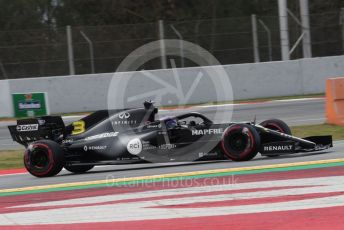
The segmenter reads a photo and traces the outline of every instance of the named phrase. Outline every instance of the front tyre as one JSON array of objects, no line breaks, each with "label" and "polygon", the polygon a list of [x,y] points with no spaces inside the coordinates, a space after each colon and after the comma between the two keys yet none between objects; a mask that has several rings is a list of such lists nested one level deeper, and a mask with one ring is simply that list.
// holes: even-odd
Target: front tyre
[{"label": "front tyre", "polygon": [[259,124],[262,126],[269,129],[283,133],[290,135],[292,134],[291,131],[290,127],[283,121],[278,119],[268,119],[270,120],[266,120]]},{"label": "front tyre", "polygon": [[260,144],[260,137],[258,133],[255,128],[250,125],[246,124],[235,124],[228,127],[224,132],[221,141],[221,148],[224,154],[229,158],[234,161],[247,161],[253,159],[257,155]]},{"label": "front tyre", "polygon": [[[292,133],[290,128],[284,121],[277,119],[268,119],[270,120],[266,120],[259,124],[262,126],[269,129],[283,133],[290,135],[292,135]],[[274,141],[279,141],[277,140],[271,139],[271,137],[266,137],[263,133],[262,138],[262,143]],[[271,157],[276,157],[280,155],[278,154],[269,154],[271,155],[266,155],[264,156]]]},{"label": "front tyre", "polygon": [[48,177],[53,176],[57,174],[62,170],[64,163],[64,153],[60,145],[53,141],[49,140],[40,140],[33,143],[29,145],[24,154],[24,165],[28,172],[34,176],[39,177]]},{"label": "front tyre", "polygon": [[91,170],[94,166],[95,165],[65,165],[64,167],[67,171],[78,174],[87,172],[87,171]]}]

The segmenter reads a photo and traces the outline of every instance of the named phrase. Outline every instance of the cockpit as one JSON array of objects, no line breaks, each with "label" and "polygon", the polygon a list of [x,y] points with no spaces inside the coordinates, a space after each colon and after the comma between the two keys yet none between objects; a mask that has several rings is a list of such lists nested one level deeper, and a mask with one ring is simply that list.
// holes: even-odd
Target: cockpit
[{"label": "cockpit", "polygon": [[188,128],[199,126],[209,126],[213,123],[210,120],[200,113],[193,112],[174,117],[170,117],[162,118],[161,121],[163,121],[167,129],[172,129],[177,127],[181,127]]}]

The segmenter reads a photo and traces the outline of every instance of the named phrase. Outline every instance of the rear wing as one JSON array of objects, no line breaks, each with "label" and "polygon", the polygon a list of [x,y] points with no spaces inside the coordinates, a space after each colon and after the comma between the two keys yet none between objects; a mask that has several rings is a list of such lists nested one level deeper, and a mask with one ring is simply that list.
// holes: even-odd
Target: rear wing
[{"label": "rear wing", "polygon": [[11,135],[13,140],[20,144],[26,146],[30,143],[38,140],[45,139],[50,139],[56,141],[62,136],[64,135],[65,129],[65,124],[60,116],[44,116],[42,117],[25,119],[17,120],[17,125],[8,126]]}]

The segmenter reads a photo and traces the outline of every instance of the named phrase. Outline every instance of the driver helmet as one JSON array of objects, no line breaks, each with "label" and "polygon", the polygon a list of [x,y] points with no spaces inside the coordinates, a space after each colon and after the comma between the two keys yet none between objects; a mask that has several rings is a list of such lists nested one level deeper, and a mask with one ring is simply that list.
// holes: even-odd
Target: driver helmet
[{"label": "driver helmet", "polygon": [[171,118],[167,118],[166,120],[165,118],[165,123],[168,129],[169,128],[173,128],[177,126],[177,122],[176,119]]}]

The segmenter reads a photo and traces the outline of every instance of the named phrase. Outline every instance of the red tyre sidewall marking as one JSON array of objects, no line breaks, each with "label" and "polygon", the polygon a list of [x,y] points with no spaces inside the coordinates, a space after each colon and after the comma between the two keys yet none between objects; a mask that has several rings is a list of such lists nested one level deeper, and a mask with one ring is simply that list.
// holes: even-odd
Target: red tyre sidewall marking
[{"label": "red tyre sidewall marking", "polygon": [[[49,164],[47,169],[42,172],[36,172],[35,170],[34,174],[39,176],[43,176],[49,173],[49,172],[55,163],[54,158],[54,156],[51,149],[48,145],[39,143],[35,144],[33,144],[33,148],[37,147],[41,147],[45,148],[48,152]],[[26,161],[26,156],[30,155],[25,153],[25,159]],[[28,158],[29,162],[30,162],[29,156]],[[25,151],[28,152],[28,150]]]},{"label": "red tyre sidewall marking", "polygon": [[[239,125],[235,125],[230,127],[229,127],[222,137],[221,141],[221,145],[222,149],[227,156],[232,159],[233,157],[227,150],[225,147],[225,138],[228,136],[229,132],[237,130],[243,128]],[[251,131],[252,130],[248,129],[249,132],[248,132],[250,140],[251,140],[251,144],[250,148],[246,149],[245,152],[241,153],[240,156],[244,157],[248,155],[251,152],[255,145],[255,141]],[[238,159],[238,157],[235,157],[235,159]],[[244,128],[246,128],[245,126]]]},{"label": "red tyre sidewall marking", "polygon": [[264,127],[268,128],[268,126],[270,126],[274,127],[278,129],[277,131],[282,132],[280,133],[285,133],[285,132],[279,125],[272,123],[267,123]]}]

